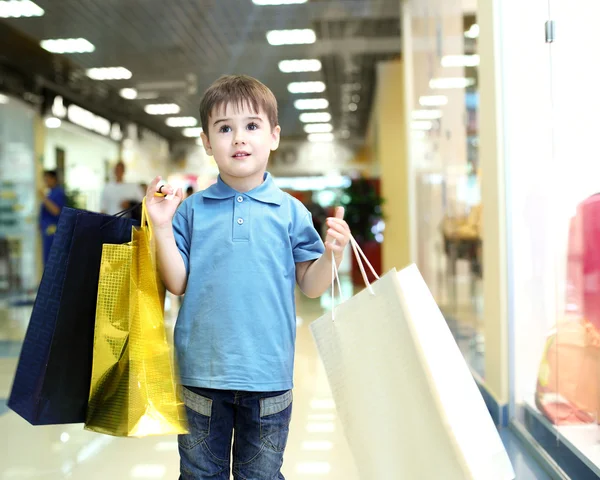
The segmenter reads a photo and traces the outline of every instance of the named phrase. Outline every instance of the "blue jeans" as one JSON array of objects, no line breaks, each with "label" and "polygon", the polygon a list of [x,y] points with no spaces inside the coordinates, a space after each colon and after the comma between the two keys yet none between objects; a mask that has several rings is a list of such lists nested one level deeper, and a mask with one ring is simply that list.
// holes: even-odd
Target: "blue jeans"
[{"label": "blue jeans", "polygon": [[178,436],[180,459],[181,480],[230,480],[230,474],[232,438],[233,435],[233,473],[235,480],[285,480],[280,470],[283,463],[283,455],[287,441],[292,409],[292,391],[272,392],[263,393],[214,390],[191,387],[183,387],[183,396],[189,423],[190,434]]}]

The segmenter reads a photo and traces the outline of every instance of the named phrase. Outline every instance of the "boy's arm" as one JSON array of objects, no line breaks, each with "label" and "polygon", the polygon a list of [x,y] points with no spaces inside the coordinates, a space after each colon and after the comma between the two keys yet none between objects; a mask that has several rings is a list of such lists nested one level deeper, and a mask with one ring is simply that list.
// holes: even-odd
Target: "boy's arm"
[{"label": "boy's arm", "polygon": [[332,252],[338,268],[343,258],[343,252],[350,239],[350,230],[347,224],[343,219],[344,211],[343,207],[337,207],[335,218],[328,218],[327,223],[328,229],[325,243],[326,251],[319,259],[311,261],[298,263],[296,265],[296,277],[298,285],[304,294],[310,298],[315,298],[320,296],[331,286],[332,278]]},{"label": "boy's arm", "polygon": [[184,295],[187,284],[187,271],[182,256],[176,243],[172,224],[161,228],[155,228],[155,235],[158,270],[165,287],[174,295]]},{"label": "boy's arm", "polygon": [[187,268],[175,238],[176,230],[178,236],[181,240],[184,250],[189,254],[189,236],[185,235],[187,224],[186,218],[181,215],[175,219],[177,209],[183,198],[183,194],[180,188],[176,190],[168,184],[162,186],[159,193],[158,185],[162,177],[156,177],[148,187],[146,197],[146,206],[149,218],[152,225],[156,246],[157,264],[159,273],[166,288],[175,295],[181,295],[185,292],[187,284]]}]

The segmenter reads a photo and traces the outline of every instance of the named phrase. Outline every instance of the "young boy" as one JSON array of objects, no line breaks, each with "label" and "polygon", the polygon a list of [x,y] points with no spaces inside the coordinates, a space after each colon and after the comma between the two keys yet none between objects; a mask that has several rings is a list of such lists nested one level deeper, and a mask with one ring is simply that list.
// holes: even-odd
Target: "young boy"
[{"label": "young boy", "polygon": [[208,154],[214,156],[220,173],[217,183],[182,202],[183,192],[166,185],[159,188],[160,176],[148,186],[146,202],[156,239],[158,267],[166,287],[175,295],[186,294],[175,327],[175,342],[190,433],[179,437],[182,480],[230,480],[230,455],[233,435],[233,474],[236,480],[260,480],[283,479],[281,471],[291,415],[294,350],[296,333],[294,289],[296,281],[307,297],[318,297],[331,285],[332,255],[338,265],[351,235],[340,208],[336,212],[336,218],[329,218],[325,246],[313,226],[309,212],[301,203],[279,189],[266,169],[270,152],[278,147],[280,136],[276,100],[272,92],[258,80],[245,76],[224,76],[209,87],[201,103],[202,141]]}]

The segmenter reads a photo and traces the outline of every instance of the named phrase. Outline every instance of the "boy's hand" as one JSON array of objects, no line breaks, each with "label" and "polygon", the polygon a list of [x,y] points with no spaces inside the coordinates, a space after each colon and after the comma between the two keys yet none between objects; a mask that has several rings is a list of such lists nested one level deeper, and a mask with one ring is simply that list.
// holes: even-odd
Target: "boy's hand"
[{"label": "boy's hand", "polygon": [[[146,205],[148,214],[154,228],[160,229],[170,225],[177,208],[183,199],[183,193],[181,187],[175,191],[168,183],[162,186],[159,193],[158,185],[161,180],[160,176],[154,179],[148,187],[146,194]],[[154,195],[158,193],[160,195]]]},{"label": "boy's hand", "polygon": [[327,220],[328,229],[325,241],[326,253],[330,258],[332,251],[334,254],[336,261],[340,261],[342,259],[344,250],[347,244],[349,243],[351,234],[350,229],[347,223],[343,218],[344,216],[344,207],[337,207],[335,211],[335,217],[329,217]]}]

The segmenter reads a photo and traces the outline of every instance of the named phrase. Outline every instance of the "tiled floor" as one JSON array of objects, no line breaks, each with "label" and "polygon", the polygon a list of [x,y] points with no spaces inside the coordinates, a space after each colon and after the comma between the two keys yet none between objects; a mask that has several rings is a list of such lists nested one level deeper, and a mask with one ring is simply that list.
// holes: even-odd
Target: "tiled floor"
[{"label": "tiled floor", "polygon": [[[178,459],[176,438],[172,437],[137,439],[119,439],[84,431],[80,425],[32,427],[11,411],[7,411],[3,399],[7,399],[17,359],[18,343],[24,334],[28,317],[27,307],[20,307],[19,311],[10,312],[0,323],[0,430],[6,437],[0,452],[0,480],[36,479],[118,480],[131,479],[176,479],[178,475]],[[321,479],[326,480],[358,480],[358,476],[335,411],[325,375],[308,329],[308,324],[322,313],[322,305],[329,305],[330,297],[326,295],[320,300],[307,300],[299,295],[299,311],[294,410],[290,437],[283,470],[287,480]],[[519,441],[507,430],[502,435],[515,466],[518,480],[549,479],[526,454]]]}]

